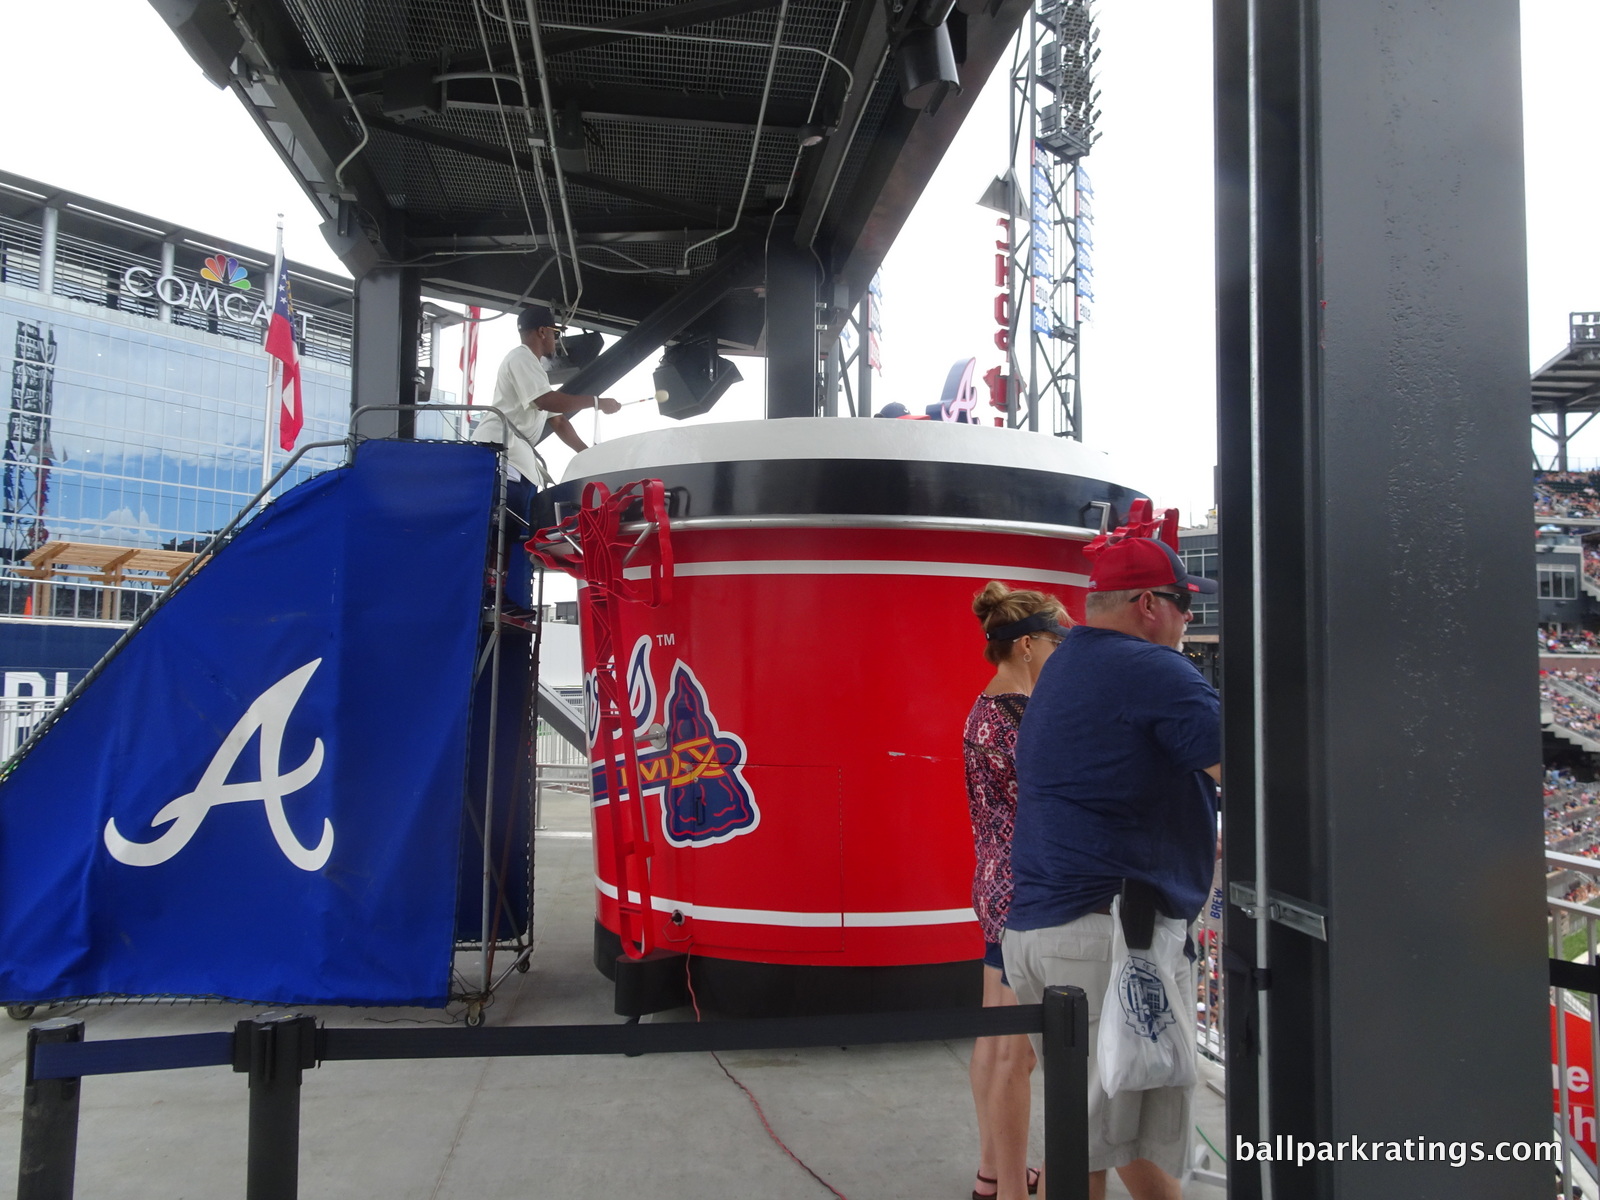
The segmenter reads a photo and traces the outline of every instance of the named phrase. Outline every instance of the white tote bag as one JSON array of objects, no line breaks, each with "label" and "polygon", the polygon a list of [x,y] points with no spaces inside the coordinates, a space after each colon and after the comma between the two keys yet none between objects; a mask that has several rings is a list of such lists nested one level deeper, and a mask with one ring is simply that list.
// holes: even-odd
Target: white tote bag
[{"label": "white tote bag", "polygon": [[1194,988],[1184,986],[1194,977],[1184,950],[1187,935],[1185,923],[1157,916],[1149,949],[1129,950],[1123,933],[1119,898],[1112,903],[1113,942],[1110,979],[1100,1015],[1097,1046],[1099,1076],[1105,1095],[1159,1088],[1191,1086],[1196,1082]]}]

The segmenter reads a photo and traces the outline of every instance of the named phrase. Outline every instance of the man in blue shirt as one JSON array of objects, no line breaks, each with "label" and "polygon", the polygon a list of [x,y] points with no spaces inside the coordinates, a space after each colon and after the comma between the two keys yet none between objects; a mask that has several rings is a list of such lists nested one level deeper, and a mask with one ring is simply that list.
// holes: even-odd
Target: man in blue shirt
[{"label": "man in blue shirt", "polygon": [[[1125,537],[1105,545],[1093,560],[1084,625],[1073,628],[1042,670],[1022,723],[1016,750],[1018,801],[1012,852],[1014,895],[1003,943],[1006,971],[1021,1004],[1038,1003],[1048,985],[1083,987],[1090,1007],[1089,1140],[1091,1200],[1104,1197],[1106,1170],[1115,1168],[1134,1200],[1178,1200],[1187,1153],[1192,1087],[1103,1094],[1095,1060],[1099,1010],[1109,981],[1112,932],[1111,902],[1126,881],[1154,900],[1155,919],[1182,931],[1197,915],[1211,886],[1216,839],[1216,787],[1220,774],[1220,711],[1217,693],[1179,651],[1194,594],[1216,592],[1215,581],[1188,575],[1176,553],[1157,539]],[[1186,1013],[1195,988],[1192,968],[1177,980]],[[1181,1029],[1193,1039],[1192,1020]]]}]

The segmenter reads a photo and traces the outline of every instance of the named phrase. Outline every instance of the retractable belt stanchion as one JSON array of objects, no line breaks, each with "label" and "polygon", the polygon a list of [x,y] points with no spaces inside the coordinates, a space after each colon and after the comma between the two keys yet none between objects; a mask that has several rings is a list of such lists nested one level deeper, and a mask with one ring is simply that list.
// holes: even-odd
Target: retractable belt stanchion
[{"label": "retractable belt stanchion", "polygon": [[313,1017],[290,1014],[267,1014],[255,1019],[239,1022],[235,1032],[233,1069],[249,1076],[249,1098],[246,1200],[296,1200],[298,1191],[300,1100],[303,1069],[316,1066],[317,1028]]},{"label": "retractable belt stanchion", "polygon": [[40,1045],[83,1041],[84,1022],[76,1019],[54,1019],[31,1026],[27,1035],[25,1088],[17,1192],[18,1200],[71,1200],[74,1190],[76,1145],[78,1131],[80,1079],[75,1077],[34,1079],[35,1050]]},{"label": "retractable belt stanchion", "polygon": [[1081,988],[1052,986],[1046,989],[1043,997],[1044,1117],[1045,1162],[1048,1175],[1047,1186],[1051,1200],[1088,1200],[1088,1011],[1086,994]]},{"label": "retractable belt stanchion", "polygon": [[1045,1147],[1052,1200],[1087,1200],[1088,1141],[1087,1136],[1088,1009],[1085,994],[1078,988],[1050,988],[1039,1005],[647,1025],[508,1026],[503,1028],[319,1029],[313,1017],[278,1012],[239,1022],[234,1031],[84,1042],[82,1021],[48,1021],[30,1031],[19,1194],[20,1200],[71,1200],[81,1080],[85,1076],[228,1065],[250,1077],[246,1200],[297,1200],[300,1102],[303,1071],[333,1062],[474,1058],[652,1054],[898,1044],[1043,1033]]}]

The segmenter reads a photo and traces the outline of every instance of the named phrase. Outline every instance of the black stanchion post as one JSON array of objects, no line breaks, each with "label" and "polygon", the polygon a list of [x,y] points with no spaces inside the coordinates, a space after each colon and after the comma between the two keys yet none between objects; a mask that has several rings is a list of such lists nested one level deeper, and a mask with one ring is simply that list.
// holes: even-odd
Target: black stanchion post
[{"label": "black stanchion post", "polygon": [[1088,1012],[1086,995],[1081,988],[1054,986],[1046,988],[1043,998],[1044,1124],[1046,1183],[1050,1200],[1088,1200]]},{"label": "black stanchion post", "polygon": [[32,1026],[27,1033],[24,1100],[17,1194],[18,1200],[71,1200],[74,1189],[80,1089],[80,1078],[34,1079],[35,1048],[40,1044],[82,1042],[85,1023],[74,1019],[52,1019]]},{"label": "black stanchion post", "polygon": [[300,1095],[303,1068],[316,1066],[317,1029],[313,1017],[271,1013],[236,1024],[234,1046],[234,1071],[249,1074],[249,1118],[246,1200],[297,1200],[298,1175]]}]

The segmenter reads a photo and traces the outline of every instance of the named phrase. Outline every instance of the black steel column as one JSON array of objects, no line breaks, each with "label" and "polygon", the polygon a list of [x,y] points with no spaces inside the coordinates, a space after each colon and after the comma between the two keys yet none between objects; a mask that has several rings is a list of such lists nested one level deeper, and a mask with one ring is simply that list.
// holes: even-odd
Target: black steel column
[{"label": "black steel column", "polygon": [[818,352],[817,311],[819,266],[809,251],[793,246],[789,238],[773,234],[766,256],[766,283],[767,417],[814,417],[818,410],[817,387]]},{"label": "black steel column", "polygon": [[[1283,922],[1269,924],[1265,964],[1257,958],[1257,925],[1234,903],[1226,913],[1230,1196],[1263,1195],[1262,1173],[1236,1149],[1266,1136],[1398,1142],[1402,1157],[1273,1166],[1274,1197],[1546,1197],[1551,1164],[1413,1162],[1419,1142],[1550,1140],[1541,846],[1526,408],[1527,357],[1517,2],[1509,0],[1216,1],[1220,517],[1223,573],[1226,879],[1254,886],[1257,796],[1264,796],[1267,886],[1291,905],[1326,915],[1326,941]],[[1258,1122],[1258,1052],[1268,1060],[1265,1128]],[[1268,997],[1265,1034],[1256,1020],[1258,988]]]},{"label": "black steel column", "polygon": [[[414,268],[375,267],[357,280],[355,295],[352,406],[416,404],[417,351],[420,334],[420,277]],[[414,436],[415,416],[414,412],[364,414],[359,432],[367,436]]]},{"label": "black steel column", "polygon": [[871,363],[871,333],[872,297],[869,289],[863,295],[858,308],[858,330],[859,336],[858,361],[857,410],[855,416],[872,418],[872,399],[873,369]]},{"label": "black steel column", "polygon": [[75,1183],[75,1168],[81,1080],[77,1078],[39,1079],[33,1077],[34,1049],[41,1044],[83,1041],[84,1021],[58,1018],[36,1024],[28,1030],[27,1037],[21,1140],[18,1173],[17,1200],[72,1200]]}]

